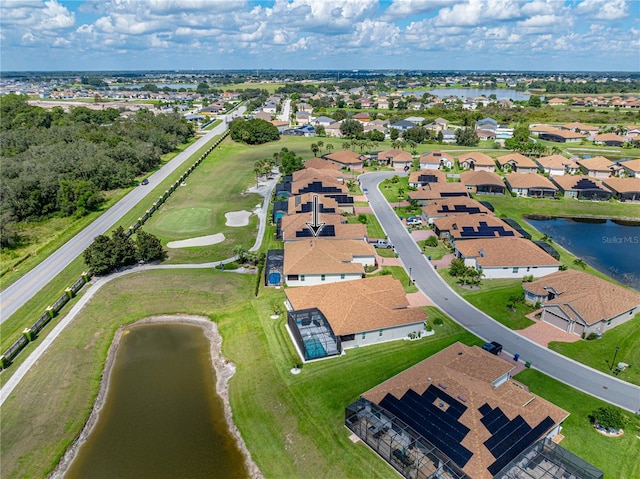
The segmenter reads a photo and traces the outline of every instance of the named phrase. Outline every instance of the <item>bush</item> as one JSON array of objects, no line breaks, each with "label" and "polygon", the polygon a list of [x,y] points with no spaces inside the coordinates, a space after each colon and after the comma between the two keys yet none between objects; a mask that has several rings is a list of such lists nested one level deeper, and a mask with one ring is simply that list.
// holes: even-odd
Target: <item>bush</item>
[{"label": "bush", "polygon": [[438,317],[433,320],[433,323],[438,326],[442,326],[444,322],[443,322],[442,318]]},{"label": "bush", "polygon": [[362,213],[360,213],[357,218],[358,222],[362,223],[363,224],[367,224],[368,220],[366,214]]},{"label": "bush", "polygon": [[624,427],[627,422],[627,418],[618,408],[610,407],[602,407],[592,412],[589,417],[590,421],[595,424],[605,428],[610,428],[619,430],[624,428]]},{"label": "bush", "polygon": [[429,236],[425,241],[425,245],[429,247],[434,247],[438,246],[438,242],[437,237],[433,236]]},{"label": "bush", "polygon": [[594,332],[591,332],[586,338],[586,340],[590,341],[598,339],[598,335]]}]

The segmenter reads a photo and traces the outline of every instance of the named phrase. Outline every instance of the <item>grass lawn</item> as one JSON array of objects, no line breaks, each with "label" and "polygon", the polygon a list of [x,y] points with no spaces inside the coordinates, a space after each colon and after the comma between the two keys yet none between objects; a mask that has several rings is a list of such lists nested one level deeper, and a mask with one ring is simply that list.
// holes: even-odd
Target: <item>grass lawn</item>
[{"label": "grass lawn", "polygon": [[357,224],[361,223],[359,220],[360,215],[364,215],[366,219],[367,233],[368,237],[372,239],[385,239],[387,235],[384,232],[376,216],[372,213],[360,213],[359,215],[347,217],[347,224]]},{"label": "grass lawn", "polygon": [[639,434],[640,421],[638,417],[624,411],[630,421],[625,429],[625,434],[617,438],[608,438],[595,431],[588,419],[589,414],[593,411],[608,404],[563,384],[534,370],[527,369],[517,375],[515,379],[527,385],[533,393],[537,394],[571,413],[569,417],[564,421],[562,433],[566,438],[559,444],[602,470],[606,478],[625,479],[632,479],[640,477],[640,440],[635,437]]},{"label": "grass lawn", "polygon": [[447,254],[452,253],[452,250],[444,245],[442,241],[439,240],[437,246],[433,247],[427,246],[425,245],[426,241],[418,241],[417,243],[419,248],[424,252],[425,256],[430,257],[434,260],[438,260],[443,258]]},{"label": "grass lawn", "polygon": [[[206,315],[217,322],[224,339],[223,354],[237,365],[237,371],[229,386],[235,422],[265,477],[317,477],[320,469],[323,477],[395,477],[395,473],[362,444],[352,444],[344,427],[344,407],[370,388],[458,340],[470,344],[479,344],[478,340],[445,317],[443,326],[435,327],[436,335],[417,341],[399,341],[350,350],[343,357],[304,365],[300,376],[292,376],[288,370],[298,361],[285,328],[285,318],[270,320],[270,303],[285,299],[282,290],[268,289],[252,300],[256,277],[209,270],[159,271],[133,274],[114,281],[102,289],[69,328],[58,339],[30,375],[23,380],[3,407],[3,446],[1,451],[0,474],[3,478],[24,477],[45,477],[83,426],[97,392],[107,351],[115,331],[119,326],[153,314],[182,313]],[[47,407],[41,407],[43,397],[47,397]]]},{"label": "grass lawn", "polygon": [[382,266],[382,271],[369,276],[380,276],[384,274],[390,274],[403,285],[403,287],[406,293],[413,293],[418,291],[417,287],[414,283],[410,281],[408,274],[402,266]]},{"label": "grass lawn", "polygon": [[624,362],[632,366],[619,374],[618,378],[640,386],[640,314],[637,314],[633,319],[606,332],[600,340],[584,341],[573,343],[566,343],[554,342],[550,343],[549,348],[577,361],[586,364],[595,369],[605,372],[609,372],[616,347],[620,348],[616,356],[615,363]]},{"label": "grass lawn", "polygon": [[515,303],[515,311],[510,311],[506,306],[511,296],[523,297],[522,282],[518,279],[482,279],[480,289],[474,290],[463,288],[458,284],[458,279],[451,276],[448,268],[437,269],[442,278],[459,294],[467,301],[505,326],[511,329],[517,330],[525,328],[535,323],[524,316],[535,309],[525,303]]}]

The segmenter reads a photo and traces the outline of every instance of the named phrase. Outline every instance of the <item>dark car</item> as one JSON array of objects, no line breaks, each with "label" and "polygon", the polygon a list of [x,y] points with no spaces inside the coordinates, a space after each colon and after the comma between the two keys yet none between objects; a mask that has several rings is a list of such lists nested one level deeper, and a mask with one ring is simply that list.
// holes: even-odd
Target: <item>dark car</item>
[{"label": "dark car", "polygon": [[502,351],[503,346],[499,343],[493,341],[491,342],[485,343],[482,347],[483,350],[490,352],[490,353],[495,355],[499,355]]},{"label": "dark car", "polygon": [[149,184],[149,180],[146,178],[142,180],[140,184],[143,185],[147,185]]}]

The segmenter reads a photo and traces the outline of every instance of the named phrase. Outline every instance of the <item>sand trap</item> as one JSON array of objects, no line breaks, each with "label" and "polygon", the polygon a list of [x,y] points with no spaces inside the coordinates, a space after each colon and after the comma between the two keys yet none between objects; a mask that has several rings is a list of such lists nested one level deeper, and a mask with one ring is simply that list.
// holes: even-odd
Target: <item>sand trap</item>
[{"label": "sand trap", "polygon": [[206,246],[216,244],[221,242],[225,240],[224,234],[220,233],[217,234],[192,238],[184,240],[174,241],[168,242],[167,245],[168,248],[182,248],[200,246]]},{"label": "sand trap", "polygon": [[226,220],[226,226],[239,227],[245,226],[249,224],[249,217],[251,216],[251,212],[246,211],[242,210],[243,211],[229,212],[225,214]]}]

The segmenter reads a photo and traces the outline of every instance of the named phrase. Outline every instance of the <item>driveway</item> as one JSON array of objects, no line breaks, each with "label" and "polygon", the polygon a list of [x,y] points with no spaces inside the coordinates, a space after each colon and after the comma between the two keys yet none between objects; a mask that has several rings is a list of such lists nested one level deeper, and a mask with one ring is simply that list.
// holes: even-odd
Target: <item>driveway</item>
[{"label": "driveway", "polygon": [[440,277],[434,268],[426,259],[378,188],[379,183],[386,178],[393,176],[395,172],[375,172],[360,176],[360,182],[368,191],[367,196],[371,206],[382,227],[394,245],[405,268],[412,267],[412,276],[420,290],[425,293],[429,300],[466,329],[485,340],[494,340],[503,344],[505,353],[513,355],[518,353],[521,361],[530,361],[533,368],[577,389],[633,412],[640,411],[640,387],[627,383],[607,374],[602,373],[552,351],[523,336],[517,332],[510,330],[470,304],[452,290]]}]

